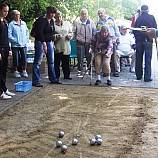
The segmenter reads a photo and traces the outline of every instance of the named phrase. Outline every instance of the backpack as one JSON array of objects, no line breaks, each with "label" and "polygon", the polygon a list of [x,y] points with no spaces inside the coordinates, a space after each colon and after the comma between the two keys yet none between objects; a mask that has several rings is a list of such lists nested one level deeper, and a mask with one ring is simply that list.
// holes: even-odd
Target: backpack
[{"label": "backpack", "polygon": [[33,24],[32,27],[30,34],[31,37],[35,38],[36,28],[36,24],[38,19],[36,19]]}]

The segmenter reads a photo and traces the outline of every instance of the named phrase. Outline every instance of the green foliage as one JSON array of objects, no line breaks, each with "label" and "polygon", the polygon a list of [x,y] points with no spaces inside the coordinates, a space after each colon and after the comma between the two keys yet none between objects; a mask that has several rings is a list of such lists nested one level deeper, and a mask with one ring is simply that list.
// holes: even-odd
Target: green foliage
[{"label": "green foliage", "polygon": [[[32,26],[32,22],[33,24],[34,19],[44,14],[47,6],[52,5],[54,6],[63,13],[63,15],[64,19],[69,21],[72,23],[76,18],[80,16],[80,11],[83,7],[84,8],[88,9],[89,13],[89,17],[95,21],[95,23],[98,19],[98,17],[97,12],[98,8],[105,8],[106,10],[107,15],[109,15],[116,19],[124,17],[126,19],[131,20],[132,15],[136,14],[136,10],[141,3],[141,0],[83,0],[34,0],[6,0],[0,1],[0,3],[5,2],[9,5],[10,9],[10,11],[14,9],[16,9],[20,11],[21,15],[21,19],[22,19],[27,23],[29,30]],[[11,21],[12,17],[11,19],[10,13],[7,18],[8,18],[8,21]]]}]

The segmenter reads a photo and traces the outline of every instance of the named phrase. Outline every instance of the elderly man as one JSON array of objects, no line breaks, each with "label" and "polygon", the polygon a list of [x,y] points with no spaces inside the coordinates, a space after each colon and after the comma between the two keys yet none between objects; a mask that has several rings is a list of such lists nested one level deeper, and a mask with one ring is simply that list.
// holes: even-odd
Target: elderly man
[{"label": "elderly man", "polygon": [[[136,68],[135,68],[137,80],[141,80],[144,74],[144,81],[146,82],[150,82],[152,81],[151,74],[151,68],[152,50],[152,46],[153,40],[149,38],[147,34],[146,34],[141,31],[133,31],[134,37],[135,35],[136,43]],[[157,28],[156,20],[155,19],[153,15],[148,14],[149,10],[147,5],[142,5],[141,8],[141,16],[138,17],[135,23],[134,27],[136,27],[141,28],[142,26],[148,28]],[[145,58],[145,66],[144,73],[143,72],[143,55]],[[145,57],[144,55],[145,53]]]},{"label": "elderly man", "polygon": [[115,54],[116,46],[116,42],[118,45],[119,41],[120,33],[118,27],[115,22],[114,19],[107,15],[106,16],[106,12],[104,8],[102,8],[98,9],[98,11],[99,21],[98,21],[96,26],[98,31],[99,30],[100,30],[102,26],[103,25],[107,25],[109,28],[109,30],[111,34],[114,38],[113,39],[113,53],[112,57],[113,69],[114,74],[112,74],[116,77],[119,77],[118,70],[117,71],[116,56],[116,52]]},{"label": "elderly man", "polygon": [[86,56],[87,66],[89,69],[91,60],[91,54],[89,54],[90,40],[91,42],[92,37],[95,33],[96,28],[94,22],[90,19],[88,17],[88,10],[84,8],[80,11],[81,18],[73,23],[73,38],[77,45],[77,52],[78,70],[78,75],[82,74],[83,66],[83,62],[84,56]]},{"label": "elderly man", "polygon": [[110,62],[112,52],[113,44],[113,37],[109,32],[109,27],[105,25],[104,24],[101,28],[101,30],[97,32],[93,38],[92,38],[89,52],[94,52],[95,58],[95,64],[96,74],[98,79],[96,81],[95,85],[99,85],[101,82],[101,75],[100,77],[101,66],[103,66],[104,73],[106,74],[107,78],[107,85],[110,86],[111,86],[112,82],[111,84],[110,73],[111,73]]}]

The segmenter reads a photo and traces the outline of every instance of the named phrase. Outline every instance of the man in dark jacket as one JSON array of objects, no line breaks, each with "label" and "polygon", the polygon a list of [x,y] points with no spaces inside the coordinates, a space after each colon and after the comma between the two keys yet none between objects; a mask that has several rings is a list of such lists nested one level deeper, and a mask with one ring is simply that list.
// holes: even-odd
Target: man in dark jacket
[{"label": "man in dark jacket", "polygon": [[[143,76],[143,56],[145,52],[145,62],[144,77],[144,81],[147,82],[148,82],[152,81],[151,74],[151,68],[152,50],[152,46],[153,40],[149,38],[147,34],[146,34],[142,31],[133,31],[134,37],[135,35],[136,43],[136,67],[135,69],[137,80],[141,80]],[[157,28],[156,20],[155,19],[153,15],[148,14],[148,6],[146,5],[142,5],[141,8],[141,16],[138,17],[135,23],[134,27],[137,28]]]}]

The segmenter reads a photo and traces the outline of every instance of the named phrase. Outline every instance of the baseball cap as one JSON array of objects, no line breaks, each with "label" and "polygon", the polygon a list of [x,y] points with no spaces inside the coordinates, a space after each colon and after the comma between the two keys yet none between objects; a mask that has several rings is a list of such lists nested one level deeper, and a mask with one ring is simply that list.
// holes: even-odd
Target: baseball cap
[{"label": "baseball cap", "polygon": [[121,25],[120,28],[122,30],[126,29],[128,28],[124,25]]},{"label": "baseball cap", "polygon": [[146,5],[142,5],[141,7],[141,11],[148,11],[148,6]]}]

